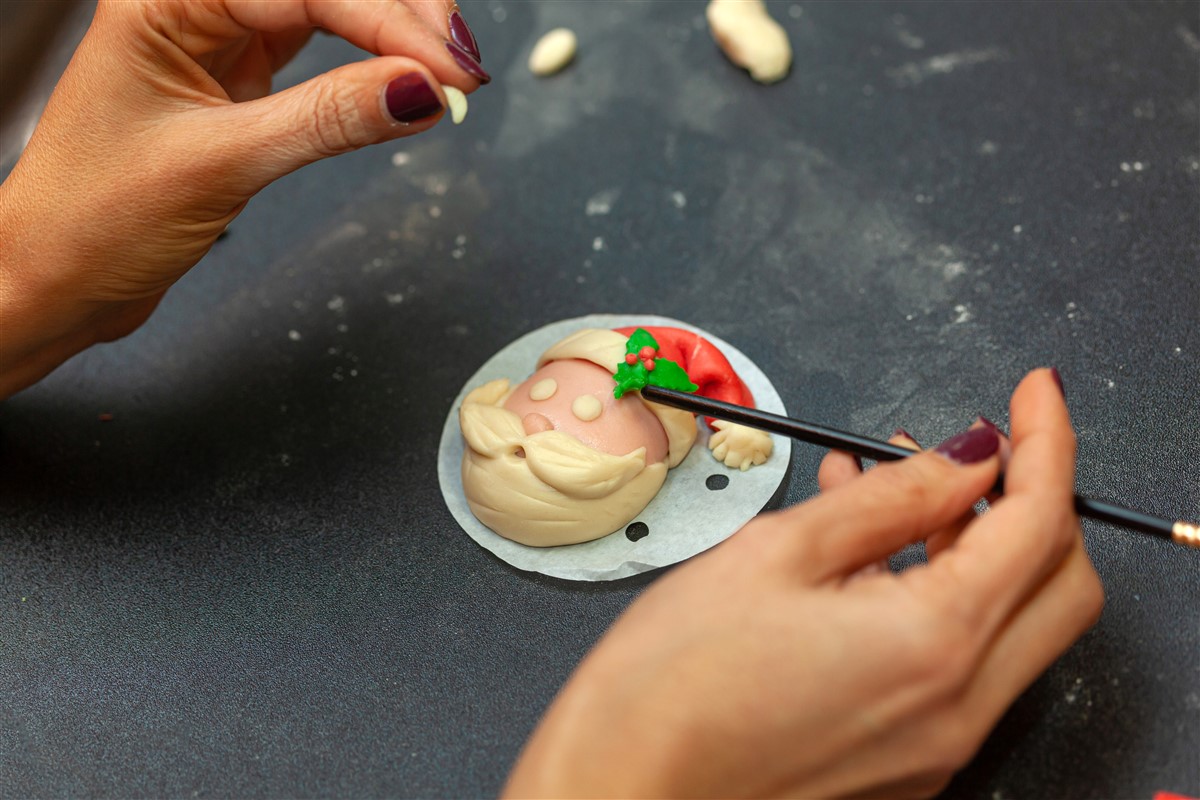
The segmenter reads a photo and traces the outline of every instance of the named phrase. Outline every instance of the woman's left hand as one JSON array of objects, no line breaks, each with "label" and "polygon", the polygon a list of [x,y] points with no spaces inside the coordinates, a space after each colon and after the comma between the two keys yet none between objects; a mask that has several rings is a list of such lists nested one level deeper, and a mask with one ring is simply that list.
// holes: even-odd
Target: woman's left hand
[{"label": "woman's left hand", "polygon": [[[34,382],[66,358],[96,342],[120,337],[137,328],[156,306],[166,289],[194,265],[252,196],[275,179],[315,160],[426,130],[439,121],[447,104],[443,84],[469,93],[489,79],[477,60],[478,50],[452,0],[323,0],[211,0],[185,3],[166,0],[100,0],[92,24],[56,88],[20,161],[0,189],[0,228],[6,253],[0,268],[0,308],[6,331],[0,343],[0,399]],[[270,95],[271,76],[303,46],[316,28],[340,36],[377,57],[339,67],[292,88]]]}]

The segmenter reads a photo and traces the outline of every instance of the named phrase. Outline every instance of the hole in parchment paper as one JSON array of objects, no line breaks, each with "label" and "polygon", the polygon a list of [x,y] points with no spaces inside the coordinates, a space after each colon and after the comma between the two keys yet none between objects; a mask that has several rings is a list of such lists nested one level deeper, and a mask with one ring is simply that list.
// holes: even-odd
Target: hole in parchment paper
[{"label": "hole in parchment paper", "polygon": [[717,491],[725,489],[729,485],[729,480],[728,476],[720,474],[713,474],[708,477],[705,482],[706,486],[709,490]]}]

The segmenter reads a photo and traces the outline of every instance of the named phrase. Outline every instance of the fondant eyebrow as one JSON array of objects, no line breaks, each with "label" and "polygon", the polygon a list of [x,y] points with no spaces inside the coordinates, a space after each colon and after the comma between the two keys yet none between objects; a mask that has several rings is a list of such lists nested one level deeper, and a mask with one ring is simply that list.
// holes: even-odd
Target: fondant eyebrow
[{"label": "fondant eyebrow", "polygon": [[538,401],[546,400],[550,398],[557,392],[558,386],[557,382],[552,378],[546,378],[535,383],[529,390],[529,396],[531,400]]}]

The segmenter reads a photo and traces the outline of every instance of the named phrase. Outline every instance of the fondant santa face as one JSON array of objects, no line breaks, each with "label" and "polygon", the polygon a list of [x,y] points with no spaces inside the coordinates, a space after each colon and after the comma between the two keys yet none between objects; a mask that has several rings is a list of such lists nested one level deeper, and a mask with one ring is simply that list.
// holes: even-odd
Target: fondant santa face
[{"label": "fondant santa face", "polygon": [[[593,329],[576,332],[542,354],[534,374],[515,388],[507,379],[494,380],[472,391],[465,397],[459,416],[465,444],[462,467],[463,488],[470,509],[482,523],[500,535],[523,544],[541,547],[585,542],[617,531],[634,519],[659,491],[669,470],[683,461],[699,434],[694,416],[688,412],[647,402],[636,391],[615,399],[613,374],[626,358],[627,333]],[[750,429],[716,421],[710,444],[719,460],[742,469],[764,461],[771,449],[769,435]],[[671,345],[681,366],[690,361],[711,375],[699,383],[727,392],[730,387],[746,391],[722,355],[696,335],[675,329],[657,329],[664,338],[672,331],[685,336]],[[748,393],[730,399],[753,403]]]},{"label": "fondant santa face", "polygon": [[693,416],[686,412],[646,403],[636,394],[614,399],[612,373],[624,355],[626,337],[609,330],[585,330],[565,338],[540,357],[535,374],[514,389],[507,379],[494,380],[468,393],[459,412],[465,443],[461,477],[468,504],[477,518],[497,534],[529,546],[551,546],[578,543],[604,536],[626,525],[649,503],[664,483],[668,469],[683,460],[698,434]]}]

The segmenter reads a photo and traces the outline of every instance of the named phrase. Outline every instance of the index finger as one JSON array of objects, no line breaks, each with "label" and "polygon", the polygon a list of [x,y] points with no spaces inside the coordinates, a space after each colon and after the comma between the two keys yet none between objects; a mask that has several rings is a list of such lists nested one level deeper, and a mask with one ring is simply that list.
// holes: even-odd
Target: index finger
[{"label": "index finger", "polygon": [[[416,60],[428,67],[440,83],[470,92],[491,80],[473,56],[451,41],[425,18],[429,10],[418,13],[404,3],[365,0],[224,0],[225,6],[233,20],[247,29],[270,32],[299,28],[322,28],[373,54],[403,56]],[[433,0],[438,7],[443,7],[441,0]]]},{"label": "index finger", "polygon": [[1075,439],[1061,391],[1050,370],[1038,370],[1026,377],[1014,393],[1011,405],[1012,427],[1012,456],[1009,463],[1004,496],[994,503],[991,510],[966,528],[956,543],[923,569],[911,570],[902,577],[914,590],[957,615],[966,627],[988,639],[1023,601],[1039,587],[1065,558],[1081,533],[1073,502]]},{"label": "index finger", "polygon": [[449,15],[456,4],[451,0],[402,0],[406,5],[419,16],[423,18],[431,28],[446,37],[450,36],[450,28]]}]

